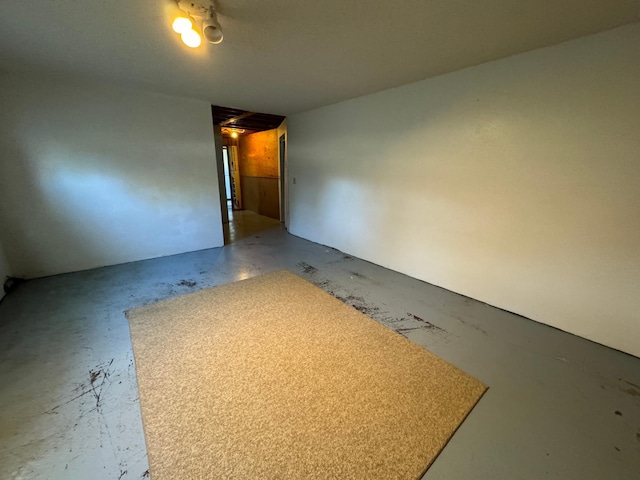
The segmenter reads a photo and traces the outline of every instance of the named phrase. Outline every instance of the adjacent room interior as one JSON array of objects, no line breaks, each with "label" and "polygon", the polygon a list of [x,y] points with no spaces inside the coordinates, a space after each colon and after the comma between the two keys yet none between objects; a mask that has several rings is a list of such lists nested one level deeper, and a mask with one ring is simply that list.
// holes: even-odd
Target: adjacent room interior
[{"label": "adjacent room interior", "polygon": [[[640,465],[640,1],[513,3],[506,0],[453,2],[312,2],[236,0],[119,3],[27,0],[6,5],[0,23],[0,278],[0,477],[11,479],[164,479],[208,473],[209,478],[563,478],[639,478]],[[205,449],[196,438],[211,427],[212,418],[225,434]],[[315,427],[297,426],[298,412],[315,417]],[[434,378],[438,395],[421,396]],[[370,410],[356,409],[362,397]],[[174,421],[191,428],[177,432]]]},{"label": "adjacent room interior", "polygon": [[[233,242],[272,227],[279,222],[284,223],[286,199],[285,195],[286,137],[286,120],[283,116],[251,112],[229,108],[213,106],[212,110],[215,136],[218,142],[222,144],[222,153],[217,152],[220,192],[224,192],[221,202],[225,244],[229,244]],[[224,177],[224,185],[220,180]]]}]

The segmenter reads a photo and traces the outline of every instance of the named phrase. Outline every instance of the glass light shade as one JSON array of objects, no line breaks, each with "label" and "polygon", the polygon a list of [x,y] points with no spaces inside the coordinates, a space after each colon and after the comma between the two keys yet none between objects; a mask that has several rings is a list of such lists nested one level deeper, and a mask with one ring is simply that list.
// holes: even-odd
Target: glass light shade
[{"label": "glass light shade", "polygon": [[176,18],[173,22],[172,27],[175,32],[181,34],[192,29],[192,21],[187,18],[182,16]]},{"label": "glass light shade", "polygon": [[201,37],[195,30],[191,29],[182,33],[181,36],[182,41],[188,46],[192,48],[195,48],[201,45]]}]

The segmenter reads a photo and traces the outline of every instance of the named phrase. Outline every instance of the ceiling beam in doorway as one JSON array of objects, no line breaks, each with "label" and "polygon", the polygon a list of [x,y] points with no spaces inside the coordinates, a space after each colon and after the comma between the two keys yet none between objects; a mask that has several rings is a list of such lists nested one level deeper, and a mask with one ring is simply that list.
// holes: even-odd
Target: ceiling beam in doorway
[{"label": "ceiling beam in doorway", "polygon": [[256,114],[255,112],[246,112],[242,114],[219,123],[220,126],[226,126],[237,122],[238,121]]}]

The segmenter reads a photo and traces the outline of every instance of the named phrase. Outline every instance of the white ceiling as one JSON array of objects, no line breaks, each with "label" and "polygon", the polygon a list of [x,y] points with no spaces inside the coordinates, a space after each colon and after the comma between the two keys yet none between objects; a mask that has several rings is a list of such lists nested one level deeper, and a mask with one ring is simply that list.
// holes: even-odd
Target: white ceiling
[{"label": "white ceiling", "polygon": [[204,44],[194,51],[185,47],[170,26],[171,19],[167,12],[171,0],[15,0],[3,2],[0,20],[0,68],[6,71],[53,71],[100,78],[107,81],[140,86],[150,90],[205,99],[214,104],[254,111],[287,115],[396,86],[622,25],[640,20],[640,0],[373,0],[215,0],[225,37],[221,45]]}]

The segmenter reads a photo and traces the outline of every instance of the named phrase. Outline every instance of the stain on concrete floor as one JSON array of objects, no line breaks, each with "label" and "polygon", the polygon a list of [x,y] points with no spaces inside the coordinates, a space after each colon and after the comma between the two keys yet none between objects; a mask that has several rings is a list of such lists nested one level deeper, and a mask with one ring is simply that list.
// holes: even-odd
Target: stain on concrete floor
[{"label": "stain on concrete floor", "polygon": [[317,272],[318,270],[317,268],[305,262],[299,262],[297,265],[301,268],[304,273],[309,274],[313,274]]},{"label": "stain on concrete floor", "polygon": [[[379,322],[401,332],[414,341],[490,385],[490,393],[484,397],[425,475],[424,480],[446,478],[451,480],[511,478],[552,478],[573,479],[596,478],[637,479],[640,472],[640,397],[634,393],[640,383],[640,360],[358,259],[347,254],[291,236],[278,227],[260,233],[259,245],[253,236],[227,247],[29,281],[13,292],[0,306],[0,478],[35,480],[149,478],[133,358],[125,310],[188,292],[190,285],[178,285],[184,280],[205,288],[284,268],[307,275],[310,280]],[[354,271],[377,280],[379,284],[349,278]],[[300,263],[314,267],[314,273],[306,273]]]}]

